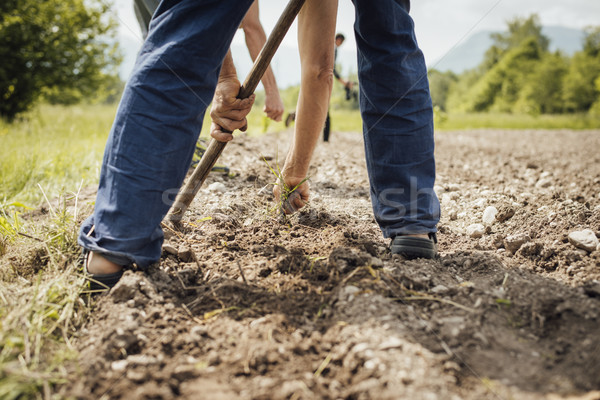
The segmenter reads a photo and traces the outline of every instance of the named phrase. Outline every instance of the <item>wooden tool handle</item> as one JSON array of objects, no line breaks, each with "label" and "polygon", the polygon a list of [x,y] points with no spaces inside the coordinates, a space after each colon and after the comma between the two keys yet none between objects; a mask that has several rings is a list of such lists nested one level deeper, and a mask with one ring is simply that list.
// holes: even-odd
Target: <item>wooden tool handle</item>
[{"label": "wooden tool handle", "polygon": [[[306,0],[290,0],[258,56],[252,68],[242,86],[238,95],[239,98],[247,98],[254,92],[263,75],[270,64],[271,60],[284,37],[304,3]],[[227,142],[221,142],[211,139],[207,149],[200,161],[187,182],[179,193],[167,216],[168,222],[178,222],[180,221],[224,149]]]}]

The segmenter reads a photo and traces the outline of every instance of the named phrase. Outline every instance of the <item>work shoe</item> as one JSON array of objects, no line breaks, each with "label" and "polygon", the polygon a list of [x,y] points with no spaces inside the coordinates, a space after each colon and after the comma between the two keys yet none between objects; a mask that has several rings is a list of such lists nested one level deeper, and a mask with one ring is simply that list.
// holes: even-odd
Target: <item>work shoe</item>
[{"label": "work shoe", "polygon": [[398,254],[407,259],[412,259],[421,258],[432,259],[437,256],[437,237],[435,233],[429,233],[429,238],[414,237],[403,235],[399,235],[393,238],[390,247],[392,254]]},{"label": "work shoe", "polygon": [[292,123],[291,122],[295,121],[296,113],[294,112],[290,112],[287,116],[285,120],[285,127],[290,127],[288,126]]},{"label": "work shoe", "polygon": [[79,261],[83,268],[83,272],[87,281],[89,282],[89,290],[92,292],[101,292],[109,290],[117,284],[123,275],[125,268],[119,271],[114,273],[104,274],[92,274],[88,272],[87,267],[89,252],[90,251],[86,249],[82,249],[82,253]]},{"label": "work shoe", "polygon": [[[196,168],[207,149],[206,145],[203,142],[203,140],[198,140],[195,149],[193,157],[190,168]],[[216,172],[220,172],[226,174],[230,173],[230,167],[220,164],[216,164],[212,167],[211,171]]]}]

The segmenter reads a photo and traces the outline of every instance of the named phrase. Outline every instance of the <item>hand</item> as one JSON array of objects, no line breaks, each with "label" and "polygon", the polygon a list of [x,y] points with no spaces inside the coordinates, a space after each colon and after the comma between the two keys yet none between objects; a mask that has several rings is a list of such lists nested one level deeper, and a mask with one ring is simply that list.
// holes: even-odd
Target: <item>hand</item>
[{"label": "hand", "polygon": [[272,94],[266,93],[265,104],[263,110],[266,115],[272,120],[277,122],[281,121],[284,111],[284,106],[278,91]]},{"label": "hand", "polygon": [[213,100],[210,114],[213,121],[211,127],[211,136],[218,141],[225,142],[231,141],[233,138],[232,132],[237,129],[245,131],[247,127],[247,123],[246,116],[250,111],[254,102],[255,96],[254,94],[245,99],[237,99],[240,88],[240,84],[237,78],[232,77],[226,79],[220,80],[216,88]]},{"label": "hand", "polygon": [[[296,211],[305,206],[310,197],[310,190],[308,182],[306,178],[292,177],[285,177],[285,187],[290,190],[297,186],[298,186],[293,192],[289,193],[287,200],[289,203],[289,207],[288,207],[281,203],[281,207],[285,214],[291,214]],[[282,190],[283,184],[281,180],[273,187],[273,192],[276,202],[283,202],[282,195]]]}]

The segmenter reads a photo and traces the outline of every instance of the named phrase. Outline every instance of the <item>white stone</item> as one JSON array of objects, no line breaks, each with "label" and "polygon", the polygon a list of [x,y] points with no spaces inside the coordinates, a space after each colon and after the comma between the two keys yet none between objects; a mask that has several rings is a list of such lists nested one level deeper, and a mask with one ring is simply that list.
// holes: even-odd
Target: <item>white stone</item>
[{"label": "white stone", "polygon": [[595,251],[599,245],[599,241],[595,234],[591,229],[585,229],[580,231],[576,231],[569,233],[568,238],[569,242],[577,248],[585,250],[589,252]]},{"label": "white stone", "polygon": [[444,193],[445,191],[445,190],[442,186],[438,185],[435,185],[433,189],[438,196]]},{"label": "white stone", "polygon": [[177,250],[172,244],[168,243],[164,243],[162,247],[163,252],[166,253],[174,255],[177,255]]},{"label": "white stone", "polygon": [[487,206],[483,213],[482,222],[486,225],[492,225],[495,221],[498,210],[493,206]]},{"label": "white stone", "polygon": [[126,360],[118,360],[111,363],[111,368],[113,371],[120,372],[125,371],[128,365],[128,361]]},{"label": "white stone", "polygon": [[460,190],[460,186],[458,184],[452,183],[447,186],[449,192],[459,191]]},{"label": "white stone", "polygon": [[553,181],[552,179],[548,177],[544,177],[544,178],[539,179],[536,184],[535,183],[536,188],[547,188],[551,186],[552,186]]},{"label": "white stone", "polygon": [[219,182],[214,182],[208,186],[208,190],[212,192],[216,192],[225,193],[227,192],[227,188],[226,187],[223,183]]},{"label": "white stone", "polygon": [[507,236],[504,241],[505,248],[510,252],[514,254],[520,249],[522,245],[532,240],[529,235],[525,233],[518,233],[518,234]]},{"label": "white stone", "polygon": [[485,232],[485,227],[481,224],[471,224],[473,225],[469,225],[466,229],[467,235],[473,238],[478,239],[476,238],[481,238]]},{"label": "white stone", "polygon": [[487,202],[488,201],[484,198],[478,198],[474,203],[475,207],[481,208],[485,206]]}]

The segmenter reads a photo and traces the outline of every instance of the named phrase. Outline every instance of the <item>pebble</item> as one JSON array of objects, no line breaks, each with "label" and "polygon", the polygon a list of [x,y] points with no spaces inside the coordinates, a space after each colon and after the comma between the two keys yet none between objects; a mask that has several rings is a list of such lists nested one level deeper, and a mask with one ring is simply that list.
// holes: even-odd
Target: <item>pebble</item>
[{"label": "pebble", "polygon": [[447,190],[450,192],[458,191],[460,190],[460,186],[459,185],[455,183],[452,183],[447,186]]},{"label": "pebble", "polygon": [[451,210],[448,212],[448,216],[451,221],[453,221],[457,219],[458,215],[457,211],[455,210]]},{"label": "pebble", "polygon": [[520,249],[522,245],[532,240],[529,235],[525,233],[518,233],[518,234],[507,236],[504,241],[505,248],[510,252],[514,254]]},{"label": "pebble", "polygon": [[489,206],[484,210],[482,220],[485,226],[486,225],[492,225],[495,221],[498,210],[493,206]]},{"label": "pebble", "polygon": [[437,294],[443,294],[448,293],[449,289],[445,286],[440,284],[431,289],[431,292]]},{"label": "pebble", "polygon": [[444,187],[443,187],[439,185],[435,185],[433,189],[434,189],[434,191],[438,196],[444,193],[445,191]]},{"label": "pebble", "polygon": [[487,199],[483,198],[478,198],[474,203],[475,207],[481,208],[485,206],[487,202]]},{"label": "pebble", "polygon": [[177,250],[173,245],[169,243],[165,243],[162,247],[163,253],[169,253],[167,254],[177,255],[178,251]]},{"label": "pebble", "polygon": [[585,229],[580,231],[576,231],[569,233],[568,238],[569,242],[576,247],[587,251],[592,252],[596,250],[600,244],[598,239],[593,231],[589,229]]},{"label": "pebble", "polygon": [[193,260],[193,253],[189,247],[187,246],[180,246],[180,247],[177,253],[178,258],[185,262],[189,262]]},{"label": "pebble", "polygon": [[111,368],[113,371],[120,372],[125,371],[128,365],[128,361],[126,360],[118,360],[111,363]]},{"label": "pebble", "polygon": [[208,186],[208,190],[212,192],[226,193],[227,192],[227,188],[223,183],[219,182],[214,182]]},{"label": "pebble", "polygon": [[466,229],[467,235],[468,235],[472,238],[481,238],[485,232],[485,228],[484,225],[480,224],[471,224],[473,225],[469,225]]},{"label": "pebble", "polygon": [[551,178],[547,177],[542,177],[544,178],[539,179],[535,185],[536,188],[547,188],[551,186],[553,182]]}]

